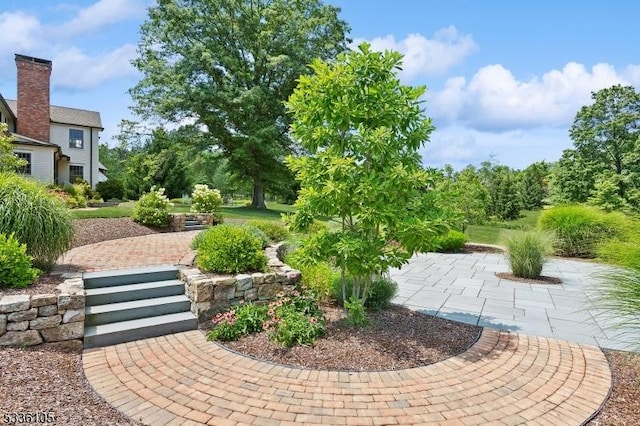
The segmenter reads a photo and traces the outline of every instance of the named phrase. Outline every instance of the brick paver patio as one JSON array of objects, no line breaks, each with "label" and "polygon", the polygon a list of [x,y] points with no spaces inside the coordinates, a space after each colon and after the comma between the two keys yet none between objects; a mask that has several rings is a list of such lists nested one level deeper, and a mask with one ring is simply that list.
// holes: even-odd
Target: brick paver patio
[{"label": "brick paver patio", "polygon": [[[611,386],[611,373],[602,351],[594,346],[485,328],[479,341],[465,353],[433,365],[405,370],[378,372],[344,372],[297,369],[266,363],[231,352],[207,340],[199,330],[84,351],[83,357],[84,371],[93,388],[110,403],[128,416],[149,425],[230,424],[278,425],[307,424],[354,425],[432,424],[465,425],[475,424],[580,425],[594,414],[605,400]],[[109,241],[70,250],[59,262],[58,271],[92,271],[164,264],[190,264],[194,256],[188,245],[197,231],[160,234]]]},{"label": "brick paver patio", "polygon": [[188,425],[192,424],[227,425],[287,425],[312,424],[335,425],[398,425],[417,424],[468,425],[477,424],[580,425],[596,412],[608,394],[612,378],[607,362],[600,349],[548,338],[534,337],[486,328],[475,346],[463,354],[429,366],[395,371],[373,372],[340,372],[291,368],[260,361],[234,353],[206,340],[199,330],[85,351],[83,359],[85,373],[93,388],[111,404],[130,417],[149,425]]}]

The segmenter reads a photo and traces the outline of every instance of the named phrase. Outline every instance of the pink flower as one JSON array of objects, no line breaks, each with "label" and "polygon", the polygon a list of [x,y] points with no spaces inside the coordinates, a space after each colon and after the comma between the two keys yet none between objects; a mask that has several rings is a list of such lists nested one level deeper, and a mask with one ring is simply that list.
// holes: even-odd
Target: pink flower
[{"label": "pink flower", "polygon": [[275,314],[275,310],[272,308],[268,310],[268,315],[270,316],[274,316]]},{"label": "pink flower", "polygon": [[318,319],[314,317],[311,317],[310,319],[310,323],[312,324],[316,324],[318,321]]}]

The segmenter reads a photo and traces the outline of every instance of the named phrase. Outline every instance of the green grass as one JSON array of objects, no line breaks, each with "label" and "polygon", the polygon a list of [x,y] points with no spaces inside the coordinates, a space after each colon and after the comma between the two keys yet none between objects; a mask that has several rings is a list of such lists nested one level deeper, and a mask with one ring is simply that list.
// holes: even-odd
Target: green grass
[{"label": "green grass", "polygon": [[524,232],[536,229],[538,219],[543,210],[537,210],[533,211],[523,211],[521,218],[512,221],[492,222],[486,225],[468,225],[465,231],[469,243],[491,244],[493,245],[506,246],[508,241],[514,236]]}]

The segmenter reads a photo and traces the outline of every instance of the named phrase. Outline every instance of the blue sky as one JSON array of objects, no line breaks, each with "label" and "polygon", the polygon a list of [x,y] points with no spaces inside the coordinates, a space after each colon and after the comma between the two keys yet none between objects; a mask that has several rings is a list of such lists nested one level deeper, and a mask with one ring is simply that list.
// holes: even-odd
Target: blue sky
[{"label": "blue sky", "polygon": [[[326,0],[342,8],[341,16],[352,28],[350,36],[357,43],[367,39],[376,49],[395,49],[405,54],[404,71],[399,75],[404,84],[428,86],[425,98],[426,114],[434,119],[436,130],[423,151],[424,163],[437,166],[449,163],[458,168],[493,158],[502,164],[521,169],[534,161],[558,159],[563,149],[572,147],[568,132],[578,108],[590,102],[590,93],[617,83],[640,86],[640,45],[637,33],[637,18],[640,14],[640,4],[626,0],[567,2],[543,0],[529,1],[425,0]],[[53,104],[100,111],[105,129],[101,139],[110,142],[120,120],[129,117],[130,98],[126,92],[140,77],[129,61],[135,57],[139,27],[152,0],[3,0],[0,16],[0,94],[14,100],[16,90],[14,52],[53,60],[51,100]]]}]

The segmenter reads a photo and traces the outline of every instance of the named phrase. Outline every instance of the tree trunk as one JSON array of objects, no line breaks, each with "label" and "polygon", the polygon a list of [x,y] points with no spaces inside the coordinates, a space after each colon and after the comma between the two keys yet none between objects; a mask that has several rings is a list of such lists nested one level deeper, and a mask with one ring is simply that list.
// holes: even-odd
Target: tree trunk
[{"label": "tree trunk", "polygon": [[251,207],[258,209],[266,209],[264,198],[264,186],[262,182],[255,181],[253,186],[253,190]]}]

